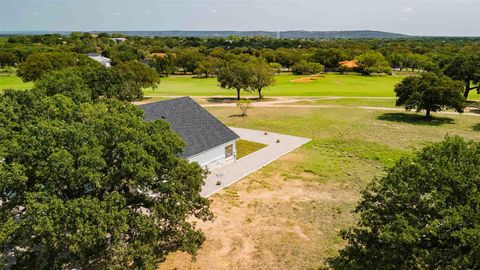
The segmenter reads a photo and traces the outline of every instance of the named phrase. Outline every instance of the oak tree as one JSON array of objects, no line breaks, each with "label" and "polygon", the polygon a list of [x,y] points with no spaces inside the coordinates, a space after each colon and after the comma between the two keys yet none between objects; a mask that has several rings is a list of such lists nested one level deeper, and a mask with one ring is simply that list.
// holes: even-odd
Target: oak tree
[{"label": "oak tree", "polygon": [[381,179],[373,181],[362,193],[362,198],[354,211],[360,216],[356,226],[341,232],[342,238],[348,242],[337,256],[329,260],[329,265],[334,269],[342,270],[379,269],[385,270],[402,269],[480,269],[480,195],[480,142],[468,142],[459,137],[448,137],[445,141],[428,146],[414,156],[402,159]]},{"label": "oak tree", "polygon": [[403,106],[407,110],[415,110],[419,113],[422,109],[426,111],[426,118],[429,119],[431,112],[441,111],[447,109],[453,109],[456,111],[461,113],[466,106],[465,99],[462,95],[463,87],[461,82],[452,80],[446,76],[442,75],[437,75],[433,73],[424,73],[420,76],[413,76],[407,77],[395,86],[396,100],[396,106]]},{"label": "oak tree", "polygon": [[94,60],[83,54],[59,52],[40,52],[38,53],[34,53],[28,56],[25,61],[20,64],[16,74],[25,81],[34,81],[38,79],[43,75],[49,72],[54,70],[58,70],[70,67],[79,66],[91,66],[93,67],[101,65]]},{"label": "oak tree", "polygon": [[391,74],[391,69],[390,65],[386,59],[381,53],[377,52],[365,52],[357,57],[356,60],[359,66],[358,68],[359,72],[365,75],[369,75],[373,73],[380,73]]},{"label": "oak tree", "polygon": [[250,89],[257,92],[259,99],[263,98],[262,91],[265,88],[273,85],[275,81],[274,76],[275,71],[269,64],[263,61],[256,61],[248,64],[251,72],[251,77],[249,81]]},{"label": "oak tree", "polygon": [[237,94],[237,100],[240,100],[240,93],[242,90],[246,91],[250,91],[251,82],[250,84],[251,78],[251,70],[247,64],[239,61],[230,61],[225,67],[221,68],[217,76],[217,79],[221,88],[232,89],[236,90]]},{"label": "oak tree", "polygon": [[180,249],[194,255],[206,237],[192,223],[193,219],[212,219],[208,200],[200,196],[204,175],[203,168],[180,157],[184,144],[164,120],[146,122],[140,109],[128,103],[112,99],[104,99],[94,103],[76,103],[66,96],[60,95],[46,96],[37,90],[27,91],[7,91],[0,96],[0,216],[0,264],[2,268],[37,269],[69,269],[90,267],[116,269],[155,269],[156,264],[169,253]]},{"label": "oak tree", "polygon": [[480,56],[472,54],[460,54],[453,58],[450,62],[445,69],[445,74],[455,80],[459,80],[464,82],[465,86],[464,97],[468,99],[468,95],[471,90],[475,90],[479,91],[480,87]]}]

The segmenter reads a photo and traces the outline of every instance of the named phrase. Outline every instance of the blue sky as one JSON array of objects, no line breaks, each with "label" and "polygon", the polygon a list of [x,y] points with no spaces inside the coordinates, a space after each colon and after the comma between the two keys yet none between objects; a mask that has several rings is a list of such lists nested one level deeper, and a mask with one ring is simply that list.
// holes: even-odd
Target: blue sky
[{"label": "blue sky", "polygon": [[267,0],[254,1],[242,0],[179,0],[175,1],[153,0],[0,0],[0,31],[22,31],[41,30],[56,31],[163,30],[317,30],[377,30],[420,35],[480,36],[480,0],[368,0],[338,0],[334,1],[318,0],[277,1]]}]

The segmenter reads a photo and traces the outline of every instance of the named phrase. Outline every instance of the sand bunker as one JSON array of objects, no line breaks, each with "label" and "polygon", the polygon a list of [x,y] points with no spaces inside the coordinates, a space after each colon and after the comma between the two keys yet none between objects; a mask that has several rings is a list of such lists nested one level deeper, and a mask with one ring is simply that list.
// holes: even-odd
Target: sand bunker
[{"label": "sand bunker", "polygon": [[314,81],[319,78],[323,78],[325,76],[317,75],[311,75],[313,76],[299,78],[290,80],[290,82],[300,82],[298,83],[310,82]]}]

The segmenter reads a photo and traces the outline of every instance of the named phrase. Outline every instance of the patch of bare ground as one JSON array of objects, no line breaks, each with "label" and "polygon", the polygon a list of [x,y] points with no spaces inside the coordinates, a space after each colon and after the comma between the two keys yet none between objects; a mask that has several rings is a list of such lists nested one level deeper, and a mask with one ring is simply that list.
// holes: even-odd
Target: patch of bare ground
[{"label": "patch of bare ground", "polygon": [[319,75],[313,75],[311,76],[298,78],[290,80],[290,82],[295,82],[300,83],[311,82],[317,80],[318,78],[322,78],[325,76]]},{"label": "patch of bare ground", "polygon": [[[311,150],[302,148],[287,155],[275,162],[238,182],[232,186],[212,196],[212,209],[216,216],[213,222],[199,224],[200,228],[205,232],[207,239],[194,262],[186,253],[179,252],[169,255],[166,261],[160,265],[158,269],[305,269],[316,268],[323,265],[323,260],[332,255],[344,244],[338,234],[341,229],[353,224],[354,216],[351,212],[360,196],[359,191],[364,185],[365,179],[356,179],[356,172],[360,170],[365,177],[371,179],[377,170],[373,169],[364,169],[364,166],[346,167],[347,172],[339,177],[348,179],[336,179],[305,172],[302,167]],[[357,185],[355,181],[363,182]]]}]

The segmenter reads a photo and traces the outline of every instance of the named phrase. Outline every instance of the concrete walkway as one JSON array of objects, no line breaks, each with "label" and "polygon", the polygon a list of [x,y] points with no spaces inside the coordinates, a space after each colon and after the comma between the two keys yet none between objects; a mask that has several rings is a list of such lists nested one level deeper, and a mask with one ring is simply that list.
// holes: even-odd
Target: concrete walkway
[{"label": "concrete walkway", "polygon": [[[267,146],[240,159],[236,162],[212,169],[206,180],[201,193],[202,196],[207,197],[228,186],[248,175],[256,171],[284,155],[292,151],[310,141],[312,139],[269,132],[266,136],[264,131],[230,127],[232,130],[239,135],[241,139],[259,143],[266,144]],[[222,184],[217,185],[217,181]],[[277,144],[277,138],[279,141]]]}]

